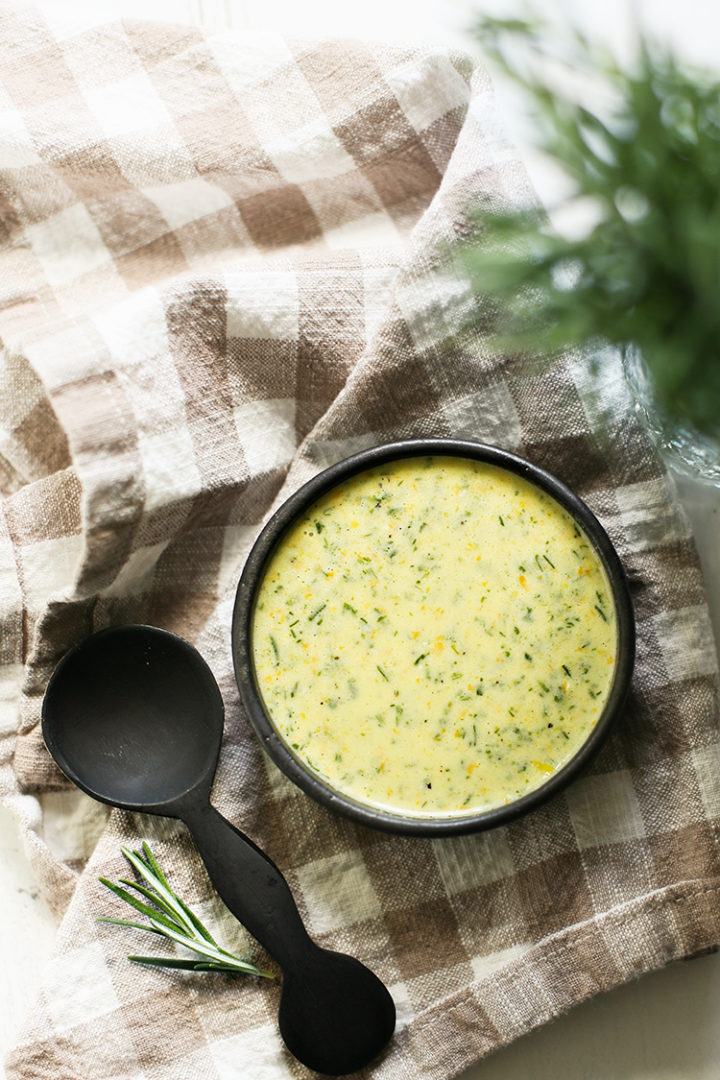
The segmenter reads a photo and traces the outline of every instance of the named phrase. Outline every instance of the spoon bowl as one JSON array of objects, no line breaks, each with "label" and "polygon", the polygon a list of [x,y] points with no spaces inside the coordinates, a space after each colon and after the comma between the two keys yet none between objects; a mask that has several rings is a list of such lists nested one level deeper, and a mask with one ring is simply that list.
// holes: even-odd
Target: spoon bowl
[{"label": "spoon bowl", "polygon": [[343,1075],[368,1065],[390,1041],[395,1025],[395,1008],[391,996],[379,978],[355,958],[320,948],[308,935],[286,881],[273,862],[214,808],[209,800],[221,744],[224,712],[221,695],[209,667],[191,644],[161,629],[133,624],[98,632],[65,656],[49,681],[43,704],[42,729],[47,748],[66,776],[95,799],[120,808],[178,818],[188,826],[219,896],[250,933],[276,960],[283,972],[279,1017],[280,1032],[289,1050],[308,1067],[329,1075]]},{"label": "spoon bowl", "polygon": [[209,790],[217,764],[223,731],[224,707],[214,676],[198,652],[184,640],[159,629],[126,626],[98,632],[64,658],[47,685],[43,714],[43,735],[48,749],[66,776],[92,797],[120,808],[173,816],[174,803],[195,788]]}]

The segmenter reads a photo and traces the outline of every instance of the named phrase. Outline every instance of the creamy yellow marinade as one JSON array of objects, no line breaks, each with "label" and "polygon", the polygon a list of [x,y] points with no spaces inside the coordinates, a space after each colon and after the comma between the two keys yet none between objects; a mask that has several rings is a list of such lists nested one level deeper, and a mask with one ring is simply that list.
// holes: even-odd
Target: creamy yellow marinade
[{"label": "creamy yellow marinade", "polygon": [[509,471],[469,459],[437,456],[400,460],[353,477],[320,499],[283,537],[269,563],[257,596],[252,635],[257,682],[272,722],[293,753],[333,787],[360,802],[411,815],[462,815],[502,805],[542,785],[586,740],[601,712],[613,678],[617,620],[608,579],[594,548],[572,517],[548,494]]}]

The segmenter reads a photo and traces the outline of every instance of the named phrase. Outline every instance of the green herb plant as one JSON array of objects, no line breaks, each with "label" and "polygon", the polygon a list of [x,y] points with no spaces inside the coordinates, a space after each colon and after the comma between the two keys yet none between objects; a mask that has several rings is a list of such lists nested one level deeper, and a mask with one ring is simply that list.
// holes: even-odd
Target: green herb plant
[{"label": "green herb plant", "polygon": [[122,878],[118,885],[100,876],[100,882],[139,913],[147,918],[147,923],[110,917],[99,917],[98,921],[147,931],[165,938],[197,954],[200,960],[179,957],[130,955],[128,959],[137,963],[198,972],[220,972],[230,975],[243,974],[275,979],[274,973],[262,969],[221,947],[193,911],[174,893],[148,844],[143,842],[143,853],[121,846],[122,853],[146,884]]},{"label": "green herb plant", "polygon": [[[720,435],[720,82],[706,71],[678,61],[669,50],[637,30],[633,59],[620,63],[608,48],[567,23],[562,31],[531,15],[507,19],[479,16],[474,29],[484,51],[529,102],[538,133],[538,150],[563,171],[570,190],[548,214],[539,209],[476,208],[472,241],[465,245],[462,258],[498,344],[532,356],[553,355],[561,350],[576,349],[597,364],[608,346],[642,357],[659,413],[699,432]],[[561,234],[550,222],[574,208],[585,207],[587,226],[576,235]],[[587,85],[593,86],[592,109],[585,102]]]}]

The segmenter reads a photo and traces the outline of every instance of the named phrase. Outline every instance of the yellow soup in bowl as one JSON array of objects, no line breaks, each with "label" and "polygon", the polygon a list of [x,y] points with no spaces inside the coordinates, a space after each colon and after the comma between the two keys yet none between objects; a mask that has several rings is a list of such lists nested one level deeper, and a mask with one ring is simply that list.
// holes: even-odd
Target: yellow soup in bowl
[{"label": "yellow soup in bowl", "polygon": [[450,818],[480,813],[516,801],[541,786],[577,753],[601,715],[613,682],[618,633],[612,589],[598,552],[574,517],[547,492],[512,471],[481,460],[432,454],[395,460],[349,477],[314,502],[285,532],[268,561],[255,599],[251,638],[256,682],[267,714],[287,749],[325,784],[359,804],[409,817]]}]

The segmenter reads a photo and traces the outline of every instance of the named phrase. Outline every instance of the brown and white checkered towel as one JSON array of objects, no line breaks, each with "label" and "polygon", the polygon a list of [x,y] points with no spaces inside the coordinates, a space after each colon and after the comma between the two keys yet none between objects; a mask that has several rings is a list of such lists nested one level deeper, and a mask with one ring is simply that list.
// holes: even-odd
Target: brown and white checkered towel
[{"label": "brown and white checkered towel", "polygon": [[[459,332],[471,302],[451,259],[453,242],[467,232],[466,209],[530,199],[527,180],[502,135],[486,74],[442,49],[388,47],[348,41],[302,42],[271,36],[204,36],[199,30],[125,22],[94,29],[52,27],[34,11],[0,4],[0,462],[3,490],[0,567],[3,791],[24,822],[32,859],[61,920],[57,946],[34,1009],[6,1063],[10,1080],[267,1080],[308,1074],[285,1051],[276,1032],[277,987],[143,969],[126,962],[139,933],[96,923],[98,914],[123,914],[96,878],[126,872],[119,844],[148,838],[182,894],[235,934],[181,825],[106,810],[67,788],[42,746],[38,721],[47,676],[66,649],[100,627],[130,621],[155,623],[191,639],[209,660],[225,696],[226,732],[213,798],[220,811],[265,847],[285,874],[318,942],[357,955],[389,985],[399,1008],[395,1043],[369,1073],[377,1080],[447,1080],[473,1061],[598,992],[720,941],[718,830],[720,799],[716,657],[693,540],[665,472],[638,428],[615,369],[608,368],[600,394],[577,362],[558,362],[548,371],[493,354],[483,335],[481,302],[474,332]],[[470,437],[522,452],[576,487],[613,537],[629,574],[638,620],[639,654],[631,699],[614,735],[586,775],[529,817],[490,833],[434,841],[376,833],[337,818],[294,788],[265,760],[241,710],[231,668],[230,619],[235,582],[258,526],[278,499],[321,467],[358,448],[401,436]]]}]

